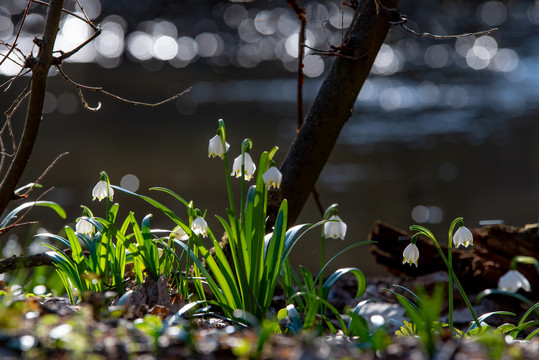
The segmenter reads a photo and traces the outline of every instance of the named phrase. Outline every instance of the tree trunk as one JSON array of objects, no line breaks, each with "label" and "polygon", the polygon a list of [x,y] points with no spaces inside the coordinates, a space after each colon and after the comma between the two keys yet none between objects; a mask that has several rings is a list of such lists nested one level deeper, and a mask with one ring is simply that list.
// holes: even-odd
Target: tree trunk
[{"label": "tree trunk", "polygon": [[59,30],[59,25],[63,4],[63,0],[50,0],[44,32],[41,40],[37,39],[35,41],[40,48],[33,71],[30,96],[24,130],[14,158],[0,186],[0,215],[4,212],[10,201],[16,198],[14,192],[25,168],[28,162],[34,146],[42,116],[48,73],[54,59],[53,54],[53,49],[57,34]]},{"label": "tree trunk", "polygon": [[[269,207],[270,220],[273,220],[283,199],[287,199],[289,204],[289,225],[294,224],[317,180],[334,146],[345,123],[351,115],[357,97],[370,71],[379,50],[390,28],[391,14],[379,6],[376,0],[359,1],[351,26],[346,35],[341,52],[337,56],[298,134],[291,147],[281,168],[283,176],[281,190],[270,192]],[[388,9],[398,6],[398,0],[385,0],[384,4]]]}]

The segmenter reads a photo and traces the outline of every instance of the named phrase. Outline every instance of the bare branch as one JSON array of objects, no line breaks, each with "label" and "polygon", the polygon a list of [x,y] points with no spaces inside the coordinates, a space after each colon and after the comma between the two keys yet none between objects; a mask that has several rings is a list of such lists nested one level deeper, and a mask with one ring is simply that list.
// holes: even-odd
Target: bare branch
[{"label": "bare branch", "polygon": [[34,202],[34,204],[26,209],[24,213],[19,217],[17,219],[14,223],[7,226],[3,228],[0,228],[0,236],[4,235],[6,233],[16,227],[18,227],[37,223],[36,221],[24,222],[21,221],[29,214],[31,210],[35,208],[35,202],[39,201],[42,198],[49,192],[54,188],[50,188],[45,191],[41,194],[39,196]]},{"label": "bare branch", "polygon": [[85,12],[83,7],[79,0],[76,0],[76,2],[78,6],[83,14],[85,18],[87,23],[90,24],[92,24],[91,20],[89,18]]},{"label": "bare branch", "polygon": [[296,0],[287,0],[288,5],[292,7],[301,23],[298,42],[298,59],[297,82],[297,125],[296,132],[299,132],[303,122],[303,96],[302,92],[304,80],[303,65],[304,54],[305,52],[304,45],[305,41],[306,15],[306,9],[299,6]]},{"label": "bare branch", "polygon": [[22,20],[16,35],[13,41],[13,45],[10,48],[8,52],[7,52],[2,60],[0,60],[0,66],[2,65],[4,61],[8,58],[11,53],[16,47],[17,41],[19,37],[22,30],[23,25],[28,13],[31,2],[31,0],[29,0],[25,9]]},{"label": "bare branch", "polygon": [[[23,198],[27,197],[30,192],[35,188],[36,184],[39,184],[41,181],[52,169],[61,158],[70,153],[68,152],[64,152],[56,157],[55,159],[34,182],[34,186],[33,184],[25,193],[20,195],[18,193],[17,196]],[[49,189],[44,193],[39,197],[41,197],[47,192],[51,190]]]},{"label": "bare branch", "polygon": [[[16,222],[3,228],[0,228],[0,236],[2,236],[6,233],[15,228],[31,225],[34,225],[40,223],[37,221],[30,221],[24,222],[16,221]],[[23,216],[27,214],[26,213],[30,210],[26,210],[25,214],[23,214]],[[32,207],[29,208],[33,208],[33,205]],[[22,220],[22,215],[21,218]]]},{"label": "bare branch", "polygon": [[[289,226],[294,223],[313,188],[332,150],[343,127],[350,116],[359,92],[369,73],[379,50],[391,26],[392,17],[386,11],[379,11],[374,0],[367,0],[356,9],[353,22],[348,31],[343,45],[339,51],[341,55],[337,56],[322,85],[314,102],[281,167],[281,172],[283,176],[280,190],[271,191],[268,198],[268,208],[269,224],[274,220],[283,199],[287,199],[289,206]],[[393,6],[397,6],[399,0],[386,0]],[[358,62],[362,56],[366,57],[364,61]]]},{"label": "bare branch", "polygon": [[[34,146],[42,116],[48,73],[53,61],[53,49],[57,34],[59,30],[59,25],[63,4],[63,0],[51,0],[48,11],[42,38],[37,44],[39,47],[38,61],[32,69],[33,73],[31,84],[31,88],[27,114],[23,131],[17,151],[4,178],[0,184],[0,214],[4,211],[14,195],[14,191],[28,162]],[[28,96],[24,93],[23,97]]]},{"label": "bare branch", "polygon": [[59,64],[64,60],[70,57],[76,53],[85,46],[92,41],[98,36],[101,34],[101,30],[102,29],[98,28],[97,29],[92,36],[91,36],[85,41],[74,49],[66,53],[62,52],[61,56],[57,57],[55,63]]},{"label": "bare branch", "polygon": [[37,254],[34,254],[22,256],[14,256],[4,259],[0,260],[0,273],[4,273],[10,271],[21,268],[28,268],[40,266],[49,266],[53,265],[52,259],[45,253],[41,253]]},{"label": "bare branch", "polygon": [[26,69],[28,70],[24,71],[24,68],[21,68],[20,72],[15,76],[7,80],[7,81],[0,85],[0,89],[5,86],[7,85],[6,89],[4,89],[4,93],[5,92],[10,88],[12,83],[19,78],[31,72],[31,69]]},{"label": "bare branch", "polygon": [[435,39],[452,39],[473,36],[478,36],[487,35],[493,32],[498,30],[498,28],[492,28],[488,30],[476,32],[472,32],[459,34],[449,35],[442,35],[434,34],[427,32],[418,32],[410,28],[406,24],[408,20],[406,15],[401,13],[398,9],[394,8],[387,7],[383,4],[381,0],[375,0],[377,5],[383,10],[392,14],[392,21],[389,23],[392,25],[400,25],[404,30],[413,35],[419,37],[427,37]]},{"label": "bare branch", "polygon": [[[62,9],[61,11],[74,17],[86,23],[91,26],[94,30],[97,30],[97,28],[88,18],[84,11],[82,11],[84,15],[86,17],[84,18],[82,17],[77,14],[70,11],[66,9]],[[32,2],[46,7],[50,6],[50,4],[43,1],[37,0],[29,0]],[[83,8],[79,5],[81,9]]]},{"label": "bare branch", "polygon": [[[61,66],[57,66],[60,73],[69,83],[76,87],[78,91],[84,106],[88,108],[88,104],[87,103],[82,96],[82,89],[86,90],[95,91],[103,94],[113,98],[120,101],[128,103],[133,105],[137,105],[149,107],[154,107],[158,106],[163,105],[172,101],[189,92],[192,88],[189,88],[167,99],[154,103],[150,103],[135,101],[123,98],[119,96],[109,92],[105,90],[101,87],[94,87],[81,84],[78,83],[69,78],[66,73],[62,70]],[[100,106],[99,104],[96,108],[89,108],[89,109],[94,111],[99,110]]]},{"label": "bare branch", "polygon": [[433,34],[426,32],[419,33],[411,29],[404,23],[397,23],[408,32],[415,36],[420,37],[427,37],[437,39],[452,39],[473,36],[480,36],[487,35],[493,32],[498,30],[498,28],[493,28],[488,30],[476,32],[467,33],[451,35],[439,35]]}]

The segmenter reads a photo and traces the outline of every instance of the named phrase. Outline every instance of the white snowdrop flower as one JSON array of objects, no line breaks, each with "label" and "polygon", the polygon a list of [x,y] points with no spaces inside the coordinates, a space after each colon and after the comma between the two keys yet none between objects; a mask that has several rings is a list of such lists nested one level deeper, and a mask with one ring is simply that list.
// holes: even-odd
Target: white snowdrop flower
[{"label": "white snowdrop flower", "polygon": [[172,237],[180,241],[184,241],[189,239],[189,235],[185,232],[185,230],[179,225],[173,229],[172,233]]},{"label": "white snowdrop flower", "polygon": [[463,226],[457,230],[453,236],[453,243],[455,247],[460,247],[458,246],[463,245],[464,247],[468,247],[469,245],[473,245],[473,235],[469,229]]},{"label": "white snowdrop flower", "polygon": [[83,234],[91,235],[95,230],[94,226],[87,220],[84,218],[79,218],[76,224],[76,229],[75,227],[76,232]]},{"label": "white snowdrop flower", "polygon": [[501,277],[498,282],[498,287],[500,290],[507,291],[515,293],[521,288],[528,292],[532,290],[529,282],[523,274],[516,270],[509,270],[506,274]]},{"label": "white snowdrop flower", "polygon": [[191,228],[194,233],[203,237],[207,237],[207,222],[200,216],[195,219],[194,219],[192,223]]},{"label": "white snowdrop flower", "polygon": [[336,220],[334,221],[329,221],[324,224],[324,236],[327,238],[335,238],[335,239],[339,238],[344,240],[346,233],[347,229],[347,225],[341,220],[339,216],[333,215],[327,220]]},{"label": "white snowdrop flower", "polygon": [[417,244],[410,243],[405,249],[403,252],[403,264],[408,263],[411,265],[413,264],[417,267],[418,265],[419,251],[416,245]]},{"label": "white snowdrop flower", "polygon": [[92,196],[94,201],[96,198],[100,201],[108,196],[110,200],[113,200],[114,191],[113,190],[110,186],[108,186],[106,181],[102,180],[101,179],[94,187],[92,191]]},{"label": "white snowdrop flower", "polygon": [[209,140],[208,151],[208,157],[219,157],[222,159],[224,158],[224,154],[229,150],[230,146],[226,141],[225,144],[225,148],[223,148],[223,145],[221,139],[219,135],[215,135],[212,139]]},{"label": "white snowdrop flower", "polygon": [[[245,180],[248,181],[251,179],[256,169],[256,166],[253,161],[251,157],[248,153],[244,153],[245,159],[244,165],[245,173]],[[232,175],[235,175],[237,178],[241,177],[242,171],[241,167],[242,165],[242,155],[238,155],[240,156],[236,157],[233,163]]]},{"label": "white snowdrop flower", "polygon": [[282,175],[280,171],[274,166],[273,166],[265,172],[262,176],[262,178],[268,189],[272,188],[272,187],[276,188],[280,188],[281,183],[282,179]]}]

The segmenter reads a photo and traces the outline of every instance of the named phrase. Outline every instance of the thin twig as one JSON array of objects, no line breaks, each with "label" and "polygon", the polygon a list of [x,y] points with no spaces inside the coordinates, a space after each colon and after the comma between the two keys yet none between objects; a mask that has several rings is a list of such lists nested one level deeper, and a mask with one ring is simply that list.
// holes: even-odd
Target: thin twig
[{"label": "thin twig", "polygon": [[313,197],[321,215],[321,217],[323,217],[325,212],[324,207],[321,202],[320,197],[320,195],[315,186],[314,185],[312,191]]},{"label": "thin twig", "polygon": [[306,9],[299,6],[296,0],[287,0],[288,5],[293,8],[297,16],[300,21],[300,29],[298,43],[298,65],[297,78],[298,76],[297,85],[297,127],[296,132],[300,132],[299,131],[302,125],[303,119],[303,97],[302,90],[304,81],[303,64],[303,60],[305,51],[304,47],[305,39],[306,17]]},{"label": "thin twig", "polygon": [[3,63],[9,56],[16,46],[17,42],[18,39],[22,30],[23,25],[27,17],[31,1],[32,0],[29,0],[25,9],[22,20],[16,35],[13,41],[13,44],[2,60],[0,60],[0,67]]},{"label": "thin twig", "polygon": [[59,64],[64,60],[70,57],[79,51],[85,46],[92,41],[98,36],[101,34],[101,28],[97,28],[92,36],[91,35],[88,39],[72,50],[66,53],[62,52],[60,56],[56,58],[56,64]]},{"label": "thin twig", "polygon": [[[94,30],[97,30],[97,27],[91,22],[83,11],[83,13],[86,17],[86,19],[77,14],[70,11],[66,9],[62,9],[62,13],[63,12],[72,16],[86,23],[91,26]],[[30,0],[31,2],[44,6],[50,6],[50,4],[43,1],[37,0]]]},{"label": "thin twig", "polygon": [[[17,44],[14,44],[8,43],[2,40],[0,40],[0,45],[2,45],[9,49],[13,49],[12,51],[14,55],[18,58],[18,60],[24,63],[26,59],[23,52],[17,47]],[[9,60],[14,61],[13,59],[9,58]],[[19,65],[21,64],[16,63]],[[12,46],[16,45],[15,46],[15,47]]]},{"label": "thin twig", "polygon": [[10,106],[4,113],[5,116],[10,119],[14,113],[18,108],[24,99],[30,95],[30,89],[29,91],[30,84],[29,82],[25,88],[18,96],[15,100]]},{"label": "thin twig", "polygon": [[87,22],[87,23],[91,24],[92,23],[91,21],[85,12],[83,7],[79,0],[76,0],[76,2],[81,11],[85,18]]},{"label": "thin twig", "polygon": [[367,58],[364,56],[358,56],[360,57],[346,55],[341,52],[341,48],[337,48],[335,47],[330,50],[323,50],[311,47],[307,45],[303,45],[307,48],[313,51],[312,55],[317,55],[331,57],[338,57],[353,61],[363,61]]},{"label": "thin twig", "polygon": [[78,89],[80,94],[82,93],[82,89],[98,92],[113,98],[120,101],[128,103],[133,105],[137,105],[149,107],[154,107],[158,106],[163,105],[172,101],[189,92],[192,88],[189,88],[165,100],[154,103],[148,103],[130,100],[121,97],[117,95],[111,93],[105,90],[101,87],[95,87],[83,85],[76,82],[69,78],[62,69],[61,66],[57,66],[60,73],[67,81]]},{"label": "thin twig", "polygon": [[[16,219],[14,223],[3,228],[0,228],[0,236],[4,235],[6,233],[15,227],[30,224],[37,223],[35,222],[24,222],[23,224],[22,220],[29,214],[31,210],[35,208],[36,205],[35,205],[37,201],[41,200],[47,193],[54,189],[55,188],[51,187],[38,196],[31,206],[29,206],[21,216]],[[18,197],[16,194],[16,198],[22,198],[22,196]]]},{"label": "thin twig", "polygon": [[36,221],[32,221],[22,222],[16,221],[16,222],[3,228],[0,228],[0,236],[2,236],[9,231],[17,227],[19,227],[37,224],[40,222]]},{"label": "thin twig", "polygon": [[460,34],[448,35],[442,35],[434,34],[427,32],[418,32],[408,27],[406,24],[408,20],[406,15],[402,14],[398,9],[386,7],[381,0],[375,0],[377,5],[383,10],[387,12],[393,13],[393,17],[395,20],[390,22],[391,25],[400,25],[404,30],[413,35],[419,37],[427,37],[435,39],[451,39],[474,36],[478,36],[487,35],[493,32],[498,30],[498,28],[492,28],[488,30],[476,32],[472,32]]},{"label": "thin twig", "polygon": [[406,26],[405,22],[400,23],[396,24],[399,25],[405,30],[415,36],[420,37],[427,37],[437,39],[452,39],[473,36],[478,36],[487,35],[493,32],[498,30],[498,28],[492,28],[488,30],[476,32],[465,33],[461,34],[449,35],[439,35],[433,34],[426,32],[422,32],[420,33],[413,30]]},{"label": "thin twig", "polygon": [[0,89],[5,86],[7,85],[6,89],[4,89],[4,92],[7,92],[11,86],[12,83],[17,79],[31,72],[31,69],[27,69],[23,74],[24,68],[21,68],[21,69],[18,74],[11,78],[7,80],[7,81],[0,85]]},{"label": "thin twig", "polygon": [[27,197],[30,192],[35,188],[36,184],[39,184],[44,177],[48,174],[59,160],[64,156],[69,154],[69,152],[64,152],[56,157],[53,161],[44,171],[35,181],[33,185],[23,194],[21,195],[16,195],[21,197]]}]

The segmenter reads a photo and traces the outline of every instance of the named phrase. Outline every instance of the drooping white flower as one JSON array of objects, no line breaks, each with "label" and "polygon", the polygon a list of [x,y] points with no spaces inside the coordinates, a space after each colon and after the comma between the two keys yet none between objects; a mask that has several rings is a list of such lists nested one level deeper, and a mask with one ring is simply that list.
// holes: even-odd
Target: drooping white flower
[{"label": "drooping white flower", "polygon": [[281,183],[282,179],[282,175],[280,171],[274,166],[273,166],[265,172],[262,176],[262,178],[268,189],[273,188],[271,187],[280,188]]},{"label": "drooping white flower", "polygon": [[175,239],[182,241],[188,240],[189,239],[189,235],[185,232],[185,230],[179,225],[173,229],[172,233],[172,237]]},{"label": "drooping white flower", "polygon": [[403,252],[403,264],[408,263],[411,265],[413,264],[417,267],[418,265],[419,251],[416,245],[417,244],[410,243],[405,249]]},{"label": "drooping white flower", "polygon": [[[248,153],[245,153],[245,160],[244,164],[245,174],[245,180],[248,181],[251,179],[256,169],[256,166]],[[241,177],[242,171],[241,167],[242,165],[242,155],[238,155],[240,156],[236,157],[233,163],[232,175],[234,175],[237,177]]]},{"label": "drooping white flower", "polygon": [[83,234],[91,235],[95,230],[94,226],[87,220],[83,218],[79,218],[76,224],[76,232]]},{"label": "drooping white flower", "polygon": [[195,234],[200,235],[203,237],[207,237],[207,222],[200,216],[195,219],[194,219],[192,223],[191,228]]},{"label": "drooping white flower", "polygon": [[344,240],[346,233],[347,229],[347,225],[341,220],[339,216],[333,215],[327,220],[335,220],[333,221],[329,221],[324,224],[324,236],[327,238],[333,238],[337,239],[338,238]]},{"label": "drooping white flower", "polygon": [[463,226],[461,226],[455,233],[453,236],[453,243],[455,247],[460,247],[458,246],[463,245],[464,247],[468,247],[469,245],[473,245],[473,235],[471,231],[467,228]]},{"label": "drooping white flower", "polygon": [[96,198],[100,201],[108,196],[110,200],[113,200],[114,191],[113,190],[110,186],[108,186],[106,181],[102,180],[100,180],[94,187],[92,191],[92,196],[94,201]]},{"label": "drooping white flower", "polygon": [[498,288],[503,291],[516,292],[521,288],[528,292],[532,290],[529,282],[523,274],[516,270],[509,270],[506,274],[501,277],[498,282]]},{"label": "drooping white flower", "polygon": [[229,150],[230,145],[226,142],[225,143],[226,150],[223,146],[221,139],[219,135],[215,135],[214,137],[209,140],[208,151],[208,157],[219,157],[222,159],[224,158],[224,154]]}]

